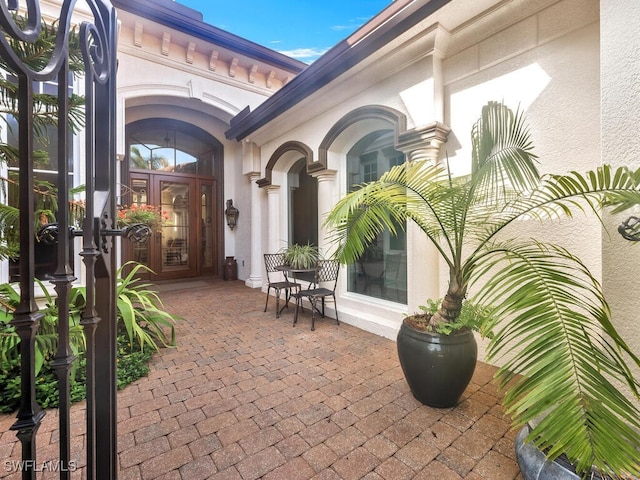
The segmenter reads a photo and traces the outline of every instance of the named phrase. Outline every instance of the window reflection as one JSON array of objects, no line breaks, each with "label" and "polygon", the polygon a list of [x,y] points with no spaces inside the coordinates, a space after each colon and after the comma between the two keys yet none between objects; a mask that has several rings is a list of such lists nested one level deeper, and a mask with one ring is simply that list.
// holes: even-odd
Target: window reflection
[{"label": "window reflection", "polygon": [[[404,229],[399,228],[395,237],[387,230],[378,235],[363,255],[355,264],[348,267],[348,290],[365,295],[401,303],[407,303],[406,236]],[[354,185],[379,179],[382,174],[394,166],[405,162],[404,155],[393,148],[393,130],[382,130],[368,134],[355,144],[347,156],[347,188],[352,189]]]},{"label": "window reflection", "polygon": [[188,134],[174,129],[164,129],[155,127],[139,130],[131,135],[129,151],[130,163],[130,168],[213,176],[213,163],[216,153],[210,144]]}]

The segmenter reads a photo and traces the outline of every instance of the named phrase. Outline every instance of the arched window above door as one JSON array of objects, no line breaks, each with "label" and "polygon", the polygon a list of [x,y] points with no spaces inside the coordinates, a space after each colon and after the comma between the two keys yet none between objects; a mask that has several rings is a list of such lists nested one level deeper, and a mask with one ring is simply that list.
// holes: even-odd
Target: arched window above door
[{"label": "arched window above door", "polygon": [[129,129],[129,165],[130,169],[150,170],[175,173],[183,173],[195,175],[213,176],[215,171],[214,164],[220,155],[221,147],[216,145],[212,147],[211,138],[201,138],[197,129],[181,122],[153,119],[140,122]]}]

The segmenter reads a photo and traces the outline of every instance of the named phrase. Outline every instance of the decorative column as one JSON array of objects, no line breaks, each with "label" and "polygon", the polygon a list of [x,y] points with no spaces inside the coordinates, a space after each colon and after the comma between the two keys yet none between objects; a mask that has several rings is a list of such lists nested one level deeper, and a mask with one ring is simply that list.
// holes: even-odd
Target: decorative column
[{"label": "decorative column", "polygon": [[334,204],[334,193],[336,190],[336,171],[326,169],[312,174],[316,179],[318,183],[318,233],[318,246],[321,253],[327,258],[332,252],[329,251],[330,245],[328,239],[328,232],[323,228],[323,224],[325,216],[332,208]]},{"label": "decorative column", "polygon": [[441,147],[447,141],[448,135],[451,129],[446,125],[439,122],[434,122],[428,125],[403,132],[399,134],[397,143],[394,147],[404,153],[409,161],[427,160],[435,164],[438,160]]},{"label": "decorative column", "polygon": [[262,228],[262,206],[260,200],[260,188],[256,182],[260,177],[260,172],[252,172],[247,176],[249,177],[251,193],[251,227],[250,274],[249,278],[245,281],[245,285],[251,288],[257,288],[262,286],[262,252],[262,245],[263,243],[261,234]]},{"label": "decorative column", "polygon": [[[439,291],[439,257],[434,247],[428,240],[424,234],[413,222],[409,222],[407,228],[407,251],[409,259],[421,259],[420,262],[408,260],[407,267],[408,304],[409,311],[416,310],[425,298],[437,298]],[[451,128],[439,122],[434,122],[428,125],[400,133],[395,148],[404,153],[409,161],[426,161],[434,164],[438,162],[441,147],[446,143]]]},{"label": "decorative column", "polygon": [[281,189],[279,185],[271,185],[264,187],[267,192],[267,204],[268,208],[266,215],[268,226],[267,252],[264,253],[273,253],[279,251],[283,245],[280,242],[280,219],[281,213],[280,209],[281,201]]}]

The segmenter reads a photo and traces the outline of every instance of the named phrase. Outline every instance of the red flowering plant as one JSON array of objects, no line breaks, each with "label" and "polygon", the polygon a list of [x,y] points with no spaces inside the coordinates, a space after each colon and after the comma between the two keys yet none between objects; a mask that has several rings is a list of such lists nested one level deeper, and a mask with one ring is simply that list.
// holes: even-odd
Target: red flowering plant
[{"label": "red flowering plant", "polygon": [[168,214],[159,207],[156,207],[152,205],[142,205],[132,204],[134,205],[120,207],[118,211],[118,225],[120,228],[136,224],[143,224],[149,226],[152,230],[160,227],[168,221]]}]

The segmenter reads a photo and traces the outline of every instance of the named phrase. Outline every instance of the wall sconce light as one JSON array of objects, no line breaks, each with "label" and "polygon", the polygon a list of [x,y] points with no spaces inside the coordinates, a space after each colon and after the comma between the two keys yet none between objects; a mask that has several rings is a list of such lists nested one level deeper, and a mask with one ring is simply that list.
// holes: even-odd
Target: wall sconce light
[{"label": "wall sconce light", "polygon": [[239,210],[233,206],[233,202],[231,198],[226,201],[227,208],[225,209],[225,213],[227,224],[232,231],[236,227],[239,214]]}]

